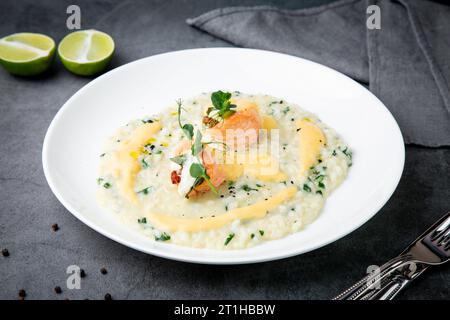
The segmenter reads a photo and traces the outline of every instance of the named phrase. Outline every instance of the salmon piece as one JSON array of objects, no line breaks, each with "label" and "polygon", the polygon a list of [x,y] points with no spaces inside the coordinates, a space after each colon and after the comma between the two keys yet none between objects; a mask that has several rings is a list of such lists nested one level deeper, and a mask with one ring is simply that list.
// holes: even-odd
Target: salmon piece
[{"label": "salmon piece", "polygon": [[242,101],[243,102],[238,103],[238,110],[232,115],[215,125],[213,128],[206,130],[205,135],[209,136],[214,141],[218,141],[226,143],[230,148],[237,149],[242,149],[257,142],[260,128],[262,128],[262,120],[258,110],[258,106],[254,103]]}]

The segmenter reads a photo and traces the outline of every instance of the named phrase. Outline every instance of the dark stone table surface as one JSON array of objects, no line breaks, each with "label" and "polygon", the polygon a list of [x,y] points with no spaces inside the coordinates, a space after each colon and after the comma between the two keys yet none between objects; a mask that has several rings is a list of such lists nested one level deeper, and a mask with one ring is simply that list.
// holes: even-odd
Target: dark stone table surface
[{"label": "dark stone table surface", "polygon": [[[367,266],[384,262],[398,253],[436,219],[450,209],[450,148],[433,149],[407,145],[405,170],[398,188],[389,201],[375,217],[348,236],[315,251],[283,260],[258,264],[234,266],[211,266],[176,262],[141,253],[110,240],[80,222],[60,204],[49,189],[42,170],[41,153],[43,140],[47,127],[58,110],[68,98],[91,79],[77,77],[67,72],[57,60],[49,74],[36,79],[25,79],[12,76],[0,69],[0,248],[8,248],[10,257],[0,257],[0,299],[16,299],[19,289],[26,289],[28,299],[102,299],[107,292],[117,299],[247,299],[329,299],[365,274]],[[116,41],[117,49],[111,68],[139,58],[163,52],[196,47],[229,46],[229,44],[187,26],[185,19],[212,9],[225,6],[271,4],[286,8],[302,8],[329,2],[314,0],[303,1],[243,0],[114,1],[110,0],[59,1],[41,0],[1,0],[0,5],[0,37],[20,31],[40,32],[50,35],[58,42],[68,31],[65,22],[67,18],[66,9],[69,4],[77,4],[81,7],[83,29],[96,28],[112,35]],[[446,266],[434,268],[417,280],[399,299],[450,299],[450,268]],[[66,289],[66,267],[77,264],[87,272],[79,290]],[[59,285],[63,291],[59,296],[52,290]],[[51,227],[55,222],[61,227],[56,233]],[[109,271],[105,276],[99,272],[103,266]]]}]

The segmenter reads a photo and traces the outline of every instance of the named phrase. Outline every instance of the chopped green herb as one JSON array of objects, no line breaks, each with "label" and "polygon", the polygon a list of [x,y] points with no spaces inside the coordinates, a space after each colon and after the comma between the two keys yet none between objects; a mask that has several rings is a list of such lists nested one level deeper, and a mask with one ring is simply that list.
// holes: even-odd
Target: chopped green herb
[{"label": "chopped green herb", "polygon": [[349,167],[352,166],[352,152],[347,148],[349,147],[345,147],[345,149],[341,151],[345,154],[348,159],[348,165]]},{"label": "chopped green herb", "polygon": [[259,230],[259,234],[262,236],[263,236],[265,232],[263,231],[265,230]]},{"label": "chopped green herb", "polygon": [[252,239],[256,236],[255,235],[253,232],[250,236],[251,240]]},{"label": "chopped green herb", "polygon": [[155,240],[158,241],[167,241],[171,239],[170,235],[166,234],[168,233],[163,232],[159,237],[155,236]]},{"label": "chopped green herb", "polygon": [[332,155],[332,156],[336,156],[337,155],[336,150],[333,150]]},{"label": "chopped green herb", "polygon": [[138,223],[142,224],[146,224],[147,222],[146,217],[142,217],[144,218],[138,219]]},{"label": "chopped green herb", "polygon": [[303,190],[307,192],[311,192],[311,188],[306,184],[303,185]]},{"label": "chopped green herb", "polygon": [[234,233],[230,233],[226,239],[224,243],[225,246],[227,246],[232,239],[233,239],[235,235]]},{"label": "chopped green herb", "polygon": [[245,184],[241,187],[244,191],[248,192],[253,191],[258,191],[257,189],[253,188],[252,188],[246,184]]},{"label": "chopped green herb", "polygon": [[99,156],[102,157],[103,157],[107,154],[105,153],[103,153]]},{"label": "chopped green herb", "polygon": [[146,195],[149,194],[152,188],[153,187],[148,187],[146,188],[145,188],[137,192],[138,194],[142,194]]},{"label": "chopped green herb", "polygon": [[282,110],[282,113],[285,115],[290,111],[290,107],[288,106]]},{"label": "chopped green herb", "polygon": [[257,187],[260,188],[264,186],[260,184],[256,184]]},{"label": "chopped green herb", "polygon": [[324,189],[325,187],[326,186],[322,183],[324,182],[319,182],[318,185],[318,187]]},{"label": "chopped green herb", "polygon": [[149,165],[143,157],[141,160],[142,169],[143,167],[144,169],[149,168]]},{"label": "chopped green herb", "polygon": [[319,194],[323,196],[323,194],[321,190],[317,190],[316,193],[317,194]]},{"label": "chopped green herb", "polygon": [[109,189],[111,186],[112,185],[108,182],[105,182],[103,185],[104,188]]},{"label": "chopped green herb", "polygon": [[103,178],[99,178],[97,179],[97,183],[98,185],[103,184],[101,183],[105,180]]},{"label": "chopped green herb", "polygon": [[318,175],[314,180],[318,182],[318,183],[322,182],[325,176],[323,175]]}]

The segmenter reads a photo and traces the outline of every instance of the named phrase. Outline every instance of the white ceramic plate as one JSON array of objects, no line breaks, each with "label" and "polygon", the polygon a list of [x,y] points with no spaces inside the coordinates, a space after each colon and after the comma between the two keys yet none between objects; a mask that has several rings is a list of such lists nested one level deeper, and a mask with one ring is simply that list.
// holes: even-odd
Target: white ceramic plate
[{"label": "white ceramic plate", "polygon": [[[81,221],[111,239],[138,250],[158,256],[183,261],[214,264],[233,264],[259,262],[283,258],[303,253],[325,245],[342,237],[359,227],[368,220],[386,203],[398,184],[404,166],[404,146],[401,132],[393,117],[381,102],[365,88],[343,74],[313,62],[287,55],[258,50],[231,48],[211,48],[179,51],[149,57],[124,65],[105,74],[89,83],[70,98],[59,111],[53,120],[46,135],[43,148],[43,166],[46,178],[52,190],[61,203]],[[120,223],[114,215],[98,206],[95,195],[99,156],[104,139],[129,120],[156,113],[178,98],[187,98],[200,93],[219,89],[268,94],[298,104],[303,108],[315,113],[326,123],[339,133],[354,151],[354,161],[346,181],[331,195],[318,219],[301,232],[245,250],[221,251],[188,248],[164,243],[156,243]]]}]

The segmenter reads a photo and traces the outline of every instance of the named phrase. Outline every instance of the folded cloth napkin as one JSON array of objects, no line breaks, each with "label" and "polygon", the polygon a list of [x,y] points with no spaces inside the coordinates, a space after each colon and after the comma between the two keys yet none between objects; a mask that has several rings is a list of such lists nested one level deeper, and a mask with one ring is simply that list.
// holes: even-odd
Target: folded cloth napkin
[{"label": "folded cloth napkin", "polygon": [[[433,147],[450,146],[450,7],[434,2],[422,0],[340,0],[320,7],[298,10],[282,10],[272,7],[263,6],[255,7],[233,7],[214,10],[192,19],[187,19],[188,24],[239,46],[278,51],[306,58],[334,68],[363,83],[368,84],[371,91],[381,99],[393,114],[400,126],[406,143]],[[371,14],[366,11],[369,5],[376,5],[381,9],[380,29],[367,29],[366,22]]]}]

